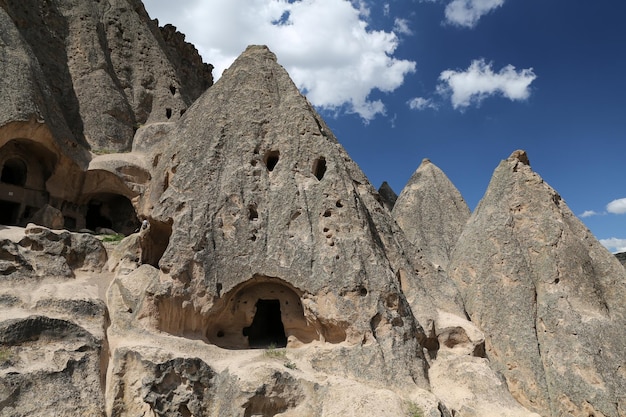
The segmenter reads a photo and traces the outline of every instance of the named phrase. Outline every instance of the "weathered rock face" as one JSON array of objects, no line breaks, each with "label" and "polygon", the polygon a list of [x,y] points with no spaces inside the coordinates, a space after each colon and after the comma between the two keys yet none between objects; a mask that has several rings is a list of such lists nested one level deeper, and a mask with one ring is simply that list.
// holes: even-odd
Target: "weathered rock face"
[{"label": "weathered rock face", "polygon": [[378,192],[384,205],[387,209],[391,211],[395,204],[398,197],[389,184],[385,180],[379,188]]},{"label": "weathered rock face", "polygon": [[521,404],[545,416],[621,416],[626,414],[624,359],[626,355],[626,345],[621,334],[626,324],[626,275],[623,267],[590,233],[571,212],[559,195],[531,170],[525,153],[517,151],[497,167],[485,196],[469,221],[456,246],[450,262],[449,272],[458,285],[473,323],[485,332],[487,356],[495,369],[504,375],[510,391]]},{"label": "weathered rock face", "polygon": [[[390,259],[402,251],[394,241],[383,241],[379,222],[393,223],[381,204],[375,199],[376,193],[299,91],[266,47],[250,47],[209,91],[188,112],[172,134],[162,142],[173,145],[159,151],[155,177],[165,180],[151,184],[142,214],[151,218],[151,234],[170,233],[167,249],[158,263],[162,271],[161,288],[151,296],[152,308],[158,312],[156,327],[174,334],[192,334],[212,344],[232,349],[277,345],[298,346],[316,341],[382,349],[389,367],[376,377],[386,381],[415,380],[421,386],[424,382],[418,339],[422,331],[411,315]],[[272,321],[277,325],[276,333],[258,333],[256,320]],[[341,365],[350,363],[351,348],[343,350],[347,356],[336,365],[338,373],[351,373]],[[408,279],[418,280],[410,269]],[[175,137],[186,137],[185,141],[174,141]]]},{"label": "weathered rock face", "polygon": [[446,268],[451,253],[470,215],[470,210],[459,192],[443,172],[428,159],[424,159],[401,193],[393,207],[392,215],[410,242],[419,249],[425,258],[436,265]]},{"label": "weathered rock face", "polygon": [[[0,223],[24,226],[30,222],[46,222],[37,211],[48,206],[61,213],[49,226],[74,230],[104,228],[127,234],[137,229],[138,223],[131,201],[142,193],[151,176],[140,149],[136,155],[110,155],[111,151],[131,151],[135,134],[144,124],[169,124],[178,119],[198,96],[212,84],[211,66],[203,63],[194,47],[184,42],[184,37],[172,27],[160,28],[147,15],[140,0],[111,0],[92,2],[70,0],[36,1],[1,0],[0,5],[1,58],[0,63],[0,99],[4,105],[0,108]],[[97,157],[88,151],[105,154]]]},{"label": "weathered rock face", "polygon": [[107,309],[101,295],[110,280],[99,274],[107,259],[105,249],[97,239],[89,235],[55,232],[39,226],[31,226],[25,230],[0,226],[0,276],[2,283],[0,290],[0,416],[14,417],[59,415],[64,416],[104,416],[104,382],[108,354],[105,333]]},{"label": "weathered rock face", "polygon": [[[467,225],[468,207],[444,174],[425,160],[398,199],[387,185],[377,193],[266,47],[249,47],[213,87],[209,67],[173,27],[158,28],[137,0],[0,1],[0,136],[0,416],[275,416],[422,415],[432,417],[539,416],[624,416],[624,390],[625,270],[572,215],[555,192],[530,170],[525,153],[517,152],[497,169],[487,194]],[[26,224],[33,220],[51,228],[106,230],[131,234],[114,248],[91,235]],[[94,156],[89,149],[132,151]]]},{"label": "weathered rock face", "polygon": [[[109,0],[97,2],[88,2],[72,0],[57,0],[43,3],[35,0],[3,0],[0,5],[7,14],[41,67],[46,84],[75,138],[97,150],[122,151],[130,149],[135,130],[139,125],[149,122],[176,120],[211,82],[210,67],[204,66],[193,48],[174,49],[183,42],[170,30],[166,31],[168,43],[164,40],[161,32],[149,18],[141,2],[136,0]],[[181,77],[190,75],[187,79],[182,83]],[[5,21],[3,28],[11,25]]]}]

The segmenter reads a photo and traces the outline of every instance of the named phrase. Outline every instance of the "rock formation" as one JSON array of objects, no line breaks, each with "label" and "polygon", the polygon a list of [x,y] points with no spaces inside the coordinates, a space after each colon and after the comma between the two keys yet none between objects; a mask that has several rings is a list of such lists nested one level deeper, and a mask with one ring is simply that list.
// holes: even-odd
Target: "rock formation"
[{"label": "rock formation", "polygon": [[[402,249],[386,230],[395,227],[374,190],[266,47],[249,47],[214,85],[192,106],[178,125],[162,137],[162,145],[153,149],[154,179],[141,201],[140,215],[150,220],[146,241],[165,239],[165,244],[146,262],[159,267],[159,275],[144,268],[146,295],[130,306],[111,313],[110,343],[113,357],[128,347],[115,341],[121,329],[140,325],[157,338],[156,330],[197,341],[202,341],[210,352],[218,347],[234,352],[221,354],[236,357],[242,349],[275,346],[296,349],[315,371],[353,380],[353,384],[378,381],[379,386],[412,388],[427,392],[426,363],[419,343],[427,338],[403,295],[397,273],[403,266],[407,280],[419,289],[419,278],[402,257]],[[329,398],[312,399],[298,396],[283,399],[288,409],[302,410],[324,406]],[[136,277],[115,279],[109,295],[110,302],[123,295]],[[310,383],[332,386],[282,370],[297,393]],[[118,412],[123,413],[140,406],[144,400],[125,396]],[[415,291],[415,299],[432,311],[434,306],[423,288]],[[122,377],[110,379],[114,386],[128,386],[127,371],[119,372]],[[270,408],[270,395],[254,400]],[[216,361],[205,359],[208,369],[215,373]]]},{"label": "rock formation", "polygon": [[623,416],[626,412],[626,373],[623,368],[626,349],[622,333],[626,322],[626,274],[621,264],[597,241],[568,208],[562,198],[531,169],[525,152],[517,151],[499,165],[495,171],[486,193],[465,228],[454,250],[449,269],[450,276],[457,282],[472,322],[485,332],[487,356],[493,368],[504,375],[509,389],[522,405],[545,416]]},{"label": "rock formation", "polygon": [[54,0],[45,2],[0,0],[0,96],[5,104],[0,113],[0,416],[364,416],[484,417],[489,416],[625,416],[624,329],[625,269],[586,230],[556,193],[531,171],[525,153],[517,152],[499,166],[484,198],[472,217],[459,193],[440,170],[425,160],[397,199],[386,183],[377,193],[266,46],[250,46],[212,87],[211,68],[171,25],[160,29],[137,0]]},{"label": "rock formation", "polygon": [[[212,84],[211,67],[203,63],[194,47],[184,42],[184,37],[171,26],[161,29],[148,16],[139,0],[111,0],[92,2],[73,0],[38,1],[34,0],[1,0],[0,19],[2,58],[0,62],[0,98],[3,104],[0,110],[0,164],[2,179],[0,186],[0,222],[26,226],[46,204],[61,212],[66,228],[76,230],[103,227],[127,234],[139,226],[130,201],[139,195],[150,175],[142,158],[106,155],[112,152],[131,150],[135,133],[142,125],[176,121],[198,96]],[[95,157],[89,150],[102,156]]]},{"label": "rock formation", "polygon": [[66,231],[52,231],[46,228],[32,225],[25,229],[0,226],[0,276],[2,280],[0,291],[0,415],[16,417],[25,416],[72,415],[101,416],[104,412],[103,384],[105,375],[102,371],[108,356],[106,339],[107,309],[102,297],[105,288],[110,279],[102,279],[101,272],[107,258],[105,249],[98,239],[88,234],[72,234]]},{"label": "rock formation", "polygon": [[398,197],[389,184],[385,180],[379,188],[378,192],[384,205],[387,209],[391,211],[395,204]]},{"label": "rock formation", "polygon": [[428,159],[424,159],[401,193],[393,207],[392,215],[403,231],[409,241],[415,246],[420,249],[424,257],[434,264],[446,268],[450,255],[470,215],[470,210],[459,192],[443,172]]}]

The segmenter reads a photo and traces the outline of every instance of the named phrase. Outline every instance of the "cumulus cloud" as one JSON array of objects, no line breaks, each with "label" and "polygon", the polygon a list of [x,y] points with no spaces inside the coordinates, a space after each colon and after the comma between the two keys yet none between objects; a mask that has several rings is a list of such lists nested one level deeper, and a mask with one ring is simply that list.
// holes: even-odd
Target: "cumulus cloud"
[{"label": "cumulus cloud", "polygon": [[[215,66],[214,74],[217,78],[249,44],[266,44],[277,56],[280,64],[287,69],[295,83],[317,107],[333,111],[342,110],[359,115],[367,121],[385,112],[384,102],[369,98],[372,91],[392,92],[403,84],[406,76],[415,71],[415,62],[393,57],[399,42],[396,32],[370,29],[368,22],[369,10],[364,0],[213,0],[209,8],[203,0],[189,0],[176,4],[163,0],[144,0],[149,14],[157,16],[161,23],[171,22],[187,35],[186,39],[196,45],[204,59]],[[397,31],[411,30],[402,19],[396,21]]]},{"label": "cumulus cloud", "polygon": [[595,216],[601,214],[593,210],[587,210],[580,214],[581,219],[582,218],[585,218]]},{"label": "cumulus cloud", "polygon": [[394,32],[404,35],[412,35],[413,33],[409,25],[409,21],[407,19],[401,18],[396,18],[394,22]]},{"label": "cumulus cloud", "polygon": [[463,27],[471,28],[475,27],[481,17],[490,12],[503,5],[505,0],[453,0],[446,6],[445,11],[446,21],[451,24]]},{"label": "cumulus cloud", "polygon": [[504,4],[505,0],[418,0],[421,2],[447,2],[445,10],[446,23],[456,26],[468,28],[472,28],[476,26],[481,17],[491,12]]},{"label": "cumulus cloud", "polygon": [[600,243],[610,251],[613,253],[617,253],[626,252],[626,239],[614,238],[610,238],[608,239],[599,239]]},{"label": "cumulus cloud", "polygon": [[626,213],[626,198],[620,198],[622,199],[617,199],[612,201],[608,204],[606,208],[609,213],[616,214],[622,214]]},{"label": "cumulus cloud", "polygon": [[407,103],[409,107],[410,108],[414,110],[422,110],[430,108],[431,109],[436,109],[438,108],[436,104],[430,99],[428,99],[420,97],[415,97],[407,102]]},{"label": "cumulus cloud", "polygon": [[439,80],[438,91],[444,95],[450,95],[452,104],[455,109],[463,109],[473,104],[478,105],[485,98],[496,95],[500,95],[513,101],[527,99],[530,94],[529,86],[536,78],[532,68],[517,71],[513,65],[507,65],[498,72],[494,72],[491,63],[487,63],[482,59],[472,61],[468,69],[464,71],[450,70],[443,71],[440,75]]}]

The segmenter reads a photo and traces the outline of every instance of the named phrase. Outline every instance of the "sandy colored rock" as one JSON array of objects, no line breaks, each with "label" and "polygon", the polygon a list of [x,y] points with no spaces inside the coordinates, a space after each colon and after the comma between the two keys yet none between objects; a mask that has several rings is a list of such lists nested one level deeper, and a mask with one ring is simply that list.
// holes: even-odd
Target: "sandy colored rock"
[{"label": "sandy colored rock", "polygon": [[142,124],[149,122],[177,120],[191,104],[212,82],[211,67],[204,65],[194,47],[189,47],[172,27],[162,31],[149,18],[141,2],[134,0],[109,0],[98,2],[87,2],[65,0],[42,4],[33,0],[22,1],[6,0],[2,6],[41,66],[45,68],[45,81],[66,122],[76,139],[96,149],[106,151],[122,151],[130,149],[135,130]]},{"label": "sandy colored rock", "polygon": [[[148,17],[140,0],[48,0],[0,0],[0,100],[0,201],[0,417],[9,416],[339,416],[625,416],[624,268],[588,233],[555,192],[530,170],[528,156],[518,150],[496,170],[487,194],[467,225],[468,209],[457,190],[437,167],[425,159],[398,198],[386,182],[377,193],[266,46],[250,46],[212,87],[211,68],[170,24],[161,28]],[[103,237],[77,230],[127,235]]]},{"label": "sandy colored rock", "polygon": [[404,232],[408,240],[417,247],[425,258],[436,265],[446,268],[451,253],[470,215],[470,210],[459,192],[443,172],[428,159],[424,159],[398,197],[392,212],[394,218]]},{"label": "sandy colored rock", "polygon": [[472,320],[486,335],[486,352],[493,368],[504,375],[510,391],[521,404],[544,416],[624,415],[626,374],[620,371],[626,354],[626,345],[621,334],[625,324],[626,278],[624,268],[591,234],[569,209],[561,197],[530,168],[526,153],[516,152],[496,168],[487,191],[462,234],[453,253],[449,271],[457,283],[465,301],[465,307]]},{"label": "sandy colored rock", "polygon": [[2,267],[0,272],[3,282],[0,292],[0,416],[49,416],[51,412],[60,416],[104,416],[104,380],[108,355],[105,329],[107,318],[107,308],[102,298],[102,288],[108,285],[110,279],[97,273],[106,261],[106,255],[99,241],[93,237],[54,231],[34,225],[26,229],[0,230]]},{"label": "sandy colored rock", "polygon": [[285,335],[275,340],[266,335],[259,335],[280,344],[321,342],[346,345],[338,357],[337,373],[349,375],[356,346],[364,345],[385,352],[386,367],[361,371],[394,384],[407,380],[425,386],[419,341],[420,330],[399,287],[394,268],[382,254],[388,252],[400,257],[401,248],[393,241],[380,237],[379,222],[393,223],[368,182],[266,47],[249,47],[214,86],[198,100],[171,134],[164,137],[156,178],[163,178],[166,183],[152,182],[141,207],[154,207],[143,214],[150,218],[151,236],[168,233],[169,243],[157,263],[162,272],[161,287],[151,298],[158,315],[158,328],[174,334],[194,334],[206,342],[227,348],[247,348],[257,343],[267,346],[269,342],[249,340],[246,329],[251,326],[261,300],[273,300],[284,327]]},{"label": "sandy colored rock", "polygon": [[33,223],[52,229],[62,229],[64,224],[64,220],[61,211],[49,205],[45,205],[42,209],[38,210],[33,216],[31,220]]}]

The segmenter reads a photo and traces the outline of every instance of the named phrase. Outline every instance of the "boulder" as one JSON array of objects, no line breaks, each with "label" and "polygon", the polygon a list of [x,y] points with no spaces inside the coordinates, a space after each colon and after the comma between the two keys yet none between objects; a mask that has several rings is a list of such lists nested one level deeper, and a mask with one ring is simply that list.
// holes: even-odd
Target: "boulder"
[{"label": "boulder", "polygon": [[2,354],[0,361],[0,416],[6,417],[47,416],[53,415],[63,416],[78,415],[94,417],[104,415],[104,399],[102,388],[101,360],[105,354],[103,340],[95,337],[83,328],[69,321],[42,316],[29,316],[24,318],[0,321],[0,347]]},{"label": "boulder", "polygon": [[47,204],[36,212],[31,218],[31,222],[44,227],[51,229],[62,229],[64,225],[64,220],[62,212],[55,208]]}]

